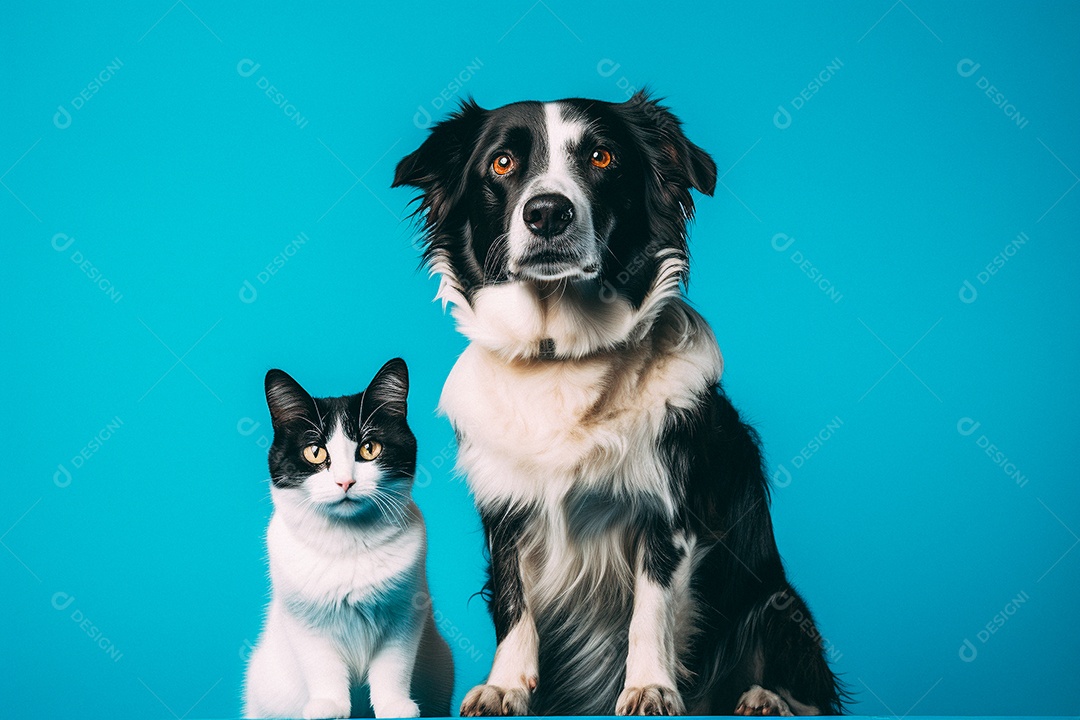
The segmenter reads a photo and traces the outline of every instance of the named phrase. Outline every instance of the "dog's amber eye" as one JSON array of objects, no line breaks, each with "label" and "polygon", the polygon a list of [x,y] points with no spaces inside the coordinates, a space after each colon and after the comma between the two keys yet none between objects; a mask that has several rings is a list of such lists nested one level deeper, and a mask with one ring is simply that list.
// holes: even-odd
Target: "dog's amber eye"
[{"label": "dog's amber eye", "polygon": [[604,148],[598,148],[592,152],[590,160],[595,167],[603,169],[611,165],[614,158],[611,152]]},{"label": "dog's amber eye", "polygon": [[496,157],[492,164],[493,171],[498,175],[507,175],[514,167],[514,161],[508,154],[501,154]]},{"label": "dog's amber eye", "polygon": [[361,444],[359,451],[360,457],[366,461],[372,461],[380,455],[383,446],[378,441],[368,440]]},{"label": "dog's amber eye", "polygon": [[303,448],[303,456],[308,462],[314,465],[321,465],[326,461],[328,456],[327,451],[324,447],[317,445],[311,445]]}]

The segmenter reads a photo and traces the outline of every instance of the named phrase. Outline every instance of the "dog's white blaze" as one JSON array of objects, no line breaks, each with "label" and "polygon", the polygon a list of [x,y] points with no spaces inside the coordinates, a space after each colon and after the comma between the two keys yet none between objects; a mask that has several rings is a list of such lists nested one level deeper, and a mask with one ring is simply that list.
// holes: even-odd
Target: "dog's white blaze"
[{"label": "dog's white blaze", "polygon": [[546,103],[544,107],[546,141],[548,150],[547,165],[544,172],[529,182],[513,215],[514,219],[508,237],[509,267],[512,272],[518,272],[520,260],[535,240],[523,219],[524,206],[532,197],[547,193],[557,193],[566,196],[574,206],[574,218],[567,232],[582,251],[581,268],[569,268],[560,275],[544,278],[550,280],[581,274],[579,269],[595,265],[599,262],[601,249],[594,229],[591,208],[580,178],[570,163],[570,148],[580,142],[587,126],[579,121],[569,121],[563,118],[560,103]]},{"label": "dog's white blaze", "polygon": [[580,142],[587,127],[579,121],[568,121],[563,117],[561,104],[557,103],[546,103],[544,107],[545,115],[545,124],[548,153],[547,167],[545,173],[537,178],[532,186],[536,192],[561,192],[569,197],[578,208],[578,200],[584,199],[577,174],[571,169],[569,161],[570,148]]}]

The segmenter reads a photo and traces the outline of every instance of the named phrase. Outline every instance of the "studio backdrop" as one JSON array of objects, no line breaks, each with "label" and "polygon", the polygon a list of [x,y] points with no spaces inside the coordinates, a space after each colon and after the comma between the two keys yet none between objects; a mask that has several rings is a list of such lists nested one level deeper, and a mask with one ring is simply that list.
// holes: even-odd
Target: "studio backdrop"
[{"label": "studio backdrop", "polygon": [[411,370],[410,421],[420,443],[415,495],[430,529],[428,564],[437,624],[453,649],[457,668],[455,703],[491,668],[495,638],[483,599],[483,534],[465,483],[455,472],[454,432],[436,410],[442,384],[465,343],[434,298],[438,283],[421,270],[409,189],[390,189],[394,165],[467,96],[488,108],[518,100],[589,97],[618,103],[646,85],[684,120],[687,136],[718,160],[716,196],[698,197],[688,298],[714,328],[724,357],[724,389],[762,435],[772,484],[776,537],[792,580],[814,609],[827,655],[853,692],[859,714],[1076,714],[1079,710],[1080,487],[1076,474],[1080,274],[1080,11],[1073,3],[934,3],[912,0],[836,4],[619,2],[339,3],[290,5],[163,0],[122,6],[21,4],[4,12],[0,140],[5,471],[0,491],[1,714],[6,717],[237,717],[244,664],[258,635],[269,590],[263,535],[270,511],[266,455],[271,429],[261,382],[269,367],[284,368],[317,396],[359,392],[387,358],[402,356]]}]

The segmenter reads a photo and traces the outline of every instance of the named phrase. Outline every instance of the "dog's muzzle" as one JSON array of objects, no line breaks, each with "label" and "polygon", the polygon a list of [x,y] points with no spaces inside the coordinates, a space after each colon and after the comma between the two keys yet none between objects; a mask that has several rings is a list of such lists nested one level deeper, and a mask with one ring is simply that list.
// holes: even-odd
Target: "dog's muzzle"
[{"label": "dog's muzzle", "polygon": [[568,278],[585,279],[595,277],[599,270],[595,248],[589,247],[592,234],[587,218],[579,217],[578,210],[571,199],[561,193],[545,192],[531,198],[523,205],[521,219],[528,232],[522,239],[522,248],[515,271],[510,272],[512,277],[529,278],[536,280],[554,280]]},{"label": "dog's muzzle", "polygon": [[526,203],[523,209],[523,220],[530,231],[540,238],[551,239],[563,234],[570,225],[574,218],[574,205],[565,195],[551,193],[536,195]]}]

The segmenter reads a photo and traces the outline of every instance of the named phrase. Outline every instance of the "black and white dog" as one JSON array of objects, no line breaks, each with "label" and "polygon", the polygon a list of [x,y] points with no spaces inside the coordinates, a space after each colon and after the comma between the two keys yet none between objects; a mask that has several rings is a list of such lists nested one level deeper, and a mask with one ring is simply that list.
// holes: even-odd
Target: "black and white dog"
[{"label": "black and white dog", "polygon": [[439,295],[470,342],[446,382],[440,403],[459,436],[459,460],[481,513],[490,554],[490,578],[486,590],[499,644],[488,681],[466,694],[461,715],[580,714],[819,714],[840,712],[843,692],[823,656],[822,643],[803,601],[787,581],[771,528],[768,488],[755,431],[743,423],[719,386],[723,362],[713,332],[681,296],[688,269],[686,226],[694,209],[690,188],[712,195],[717,169],[711,157],[686,138],[675,115],[641,93],[623,104],[576,99],[545,103],[524,102],[486,111],[470,101],[434,128],[422,146],[399,163],[393,185],[418,187],[428,266],[441,277]]}]

